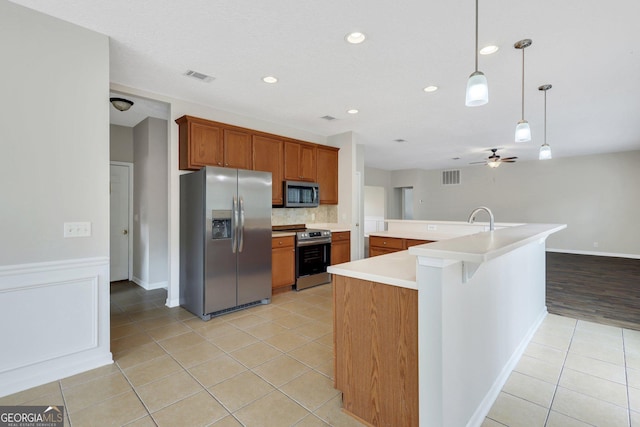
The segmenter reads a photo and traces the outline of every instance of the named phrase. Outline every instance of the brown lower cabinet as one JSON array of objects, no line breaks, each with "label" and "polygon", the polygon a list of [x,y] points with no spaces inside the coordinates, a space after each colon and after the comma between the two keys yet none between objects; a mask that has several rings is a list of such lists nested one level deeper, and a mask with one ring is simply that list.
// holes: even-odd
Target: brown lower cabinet
[{"label": "brown lower cabinet", "polygon": [[332,237],[331,250],[331,265],[333,265],[348,262],[351,260],[350,231],[346,231],[342,232],[332,232],[331,239]]},{"label": "brown lower cabinet", "polygon": [[343,410],[372,426],[390,426],[417,427],[419,411],[418,396],[418,303],[417,290],[341,276],[333,274],[334,318],[334,359],[335,375],[334,386],[343,393]]},{"label": "brown lower cabinet", "polygon": [[409,247],[433,242],[433,240],[410,239],[375,236],[369,236],[369,257],[371,257],[391,253],[408,249]]},{"label": "brown lower cabinet", "polygon": [[292,286],[295,282],[295,253],[294,236],[285,236],[281,237],[272,237],[272,291],[283,290]]}]

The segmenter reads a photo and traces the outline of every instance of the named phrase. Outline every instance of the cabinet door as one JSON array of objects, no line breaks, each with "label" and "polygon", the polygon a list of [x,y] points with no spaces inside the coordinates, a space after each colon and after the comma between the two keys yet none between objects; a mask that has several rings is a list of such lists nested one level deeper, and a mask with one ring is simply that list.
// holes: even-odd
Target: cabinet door
[{"label": "cabinet door", "polygon": [[193,122],[188,123],[188,158],[187,169],[198,169],[203,166],[207,165],[216,166],[222,166],[223,150],[221,135],[221,130],[219,127]]},{"label": "cabinet door", "polygon": [[344,232],[333,232],[332,235],[331,258],[331,265],[343,263],[350,261],[350,231]]},{"label": "cabinet door", "polygon": [[284,146],[284,174],[286,180],[305,181],[316,182],[316,146],[309,144],[304,144],[293,141],[285,141]]},{"label": "cabinet door", "polygon": [[224,166],[226,167],[244,169],[251,169],[251,135],[248,133],[236,130],[228,129],[224,129]]},{"label": "cabinet door", "polygon": [[293,285],[295,282],[295,255],[294,240],[293,235],[289,237],[279,238],[272,238],[272,289],[276,289]]},{"label": "cabinet door", "polygon": [[338,204],[338,150],[329,148],[318,147],[316,156],[317,160],[317,181],[320,186],[320,204]]},{"label": "cabinet door", "polygon": [[370,246],[369,251],[369,257],[373,257],[375,256],[387,254],[396,252],[400,251],[398,249],[384,248],[380,247],[376,247]]},{"label": "cabinet door", "polygon": [[252,143],[252,170],[265,171],[272,173],[272,205],[283,205],[283,141],[278,139],[270,138],[262,136],[254,135]]},{"label": "cabinet door", "polygon": [[400,238],[392,238],[376,236],[370,236],[369,239],[370,247],[391,248],[391,249],[402,250],[404,249],[404,240]]},{"label": "cabinet door", "polygon": [[405,249],[407,249],[410,247],[434,242],[431,240],[427,240],[409,239],[405,239]]}]

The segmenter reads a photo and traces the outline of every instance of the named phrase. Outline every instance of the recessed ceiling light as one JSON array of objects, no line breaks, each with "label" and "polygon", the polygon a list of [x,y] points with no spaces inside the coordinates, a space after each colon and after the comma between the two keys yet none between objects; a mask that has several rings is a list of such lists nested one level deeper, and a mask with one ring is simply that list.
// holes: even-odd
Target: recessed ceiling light
[{"label": "recessed ceiling light", "polygon": [[264,76],[262,80],[266,83],[272,84],[278,82],[278,79],[276,77],[272,76]]},{"label": "recessed ceiling light", "polygon": [[499,49],[499,47],[495,45],[489,45],[484,47],[478,52],[482,55],[489,55],[494,53],[498,51]]},{"label": "recessed ceiling light", "polygon": [[428,93],[437,91],[438,90],[438,86],[431,85],[426,87],[423,90]]},{"label": "recessed ceiling light", "polygon": [[365,41],[366,37],[364,33],[358,32],[354,32],[347,34],[345,37],[346,41],[352,44],[359,44]]},{"label": "recessed ceiling light", "polygon": [[350,109],[346,111],[348,112],[346,113],[352,114],[356,114],[360,111],[357,109]]}]

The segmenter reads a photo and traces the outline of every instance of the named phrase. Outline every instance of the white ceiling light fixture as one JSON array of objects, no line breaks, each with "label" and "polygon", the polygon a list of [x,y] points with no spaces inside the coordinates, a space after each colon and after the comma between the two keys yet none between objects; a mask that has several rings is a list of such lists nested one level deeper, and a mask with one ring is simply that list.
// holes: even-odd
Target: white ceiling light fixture
[{"label": "white ceiling light fixture", "polygon": [[347,112],[348,114],[352,114],[352,115],[360,113],[358,109],[348,109]]},{"label": "white ceiling light fixture", "polygon": [[346,41],[351,44],[359,44],[365,41],[367,36],[363,33],[359,32],[351,32],[346,35],[345,38]]},{"label": "white ceiling light fixture", "polygon": [[115,108],[120,111],[126,111],[130,109],[134,104],[134,102],[127,99],[115,97],[111,97],[110,100],[111,103],[114,107]]},{"label": "white ceiling light fixture", "polygon": [[468,80],[466,92],[466,99],[465,106],[480,106],[488,103],[488,85],[486,77],[481,71],[478,71],[478,0],[476,0],[475,3],[475,71],[470,76]]},{"label": "white ceiling light fixture", "polygon": [[551,149],[547,142],[547,91],[552,88],[552,85],[548,84],[543,85],[539,86],[539,90],[544,92],[544,142],[539,150],[539,160],[546,160],[552,158],[552,154]]},{"label": "white ceiling light fixture", "polygon": [[490,55],[496,53],[499,49],[500,48],[496,45],[489,45],[484,47],[478,52],[482,55]]},{"label": "white ceiling light fixture", "polygon": [[438,90],[438,86],[433,85],[429,85],[431,86],[428,86],[423,89],[424,91],[425,92],[430,93],[434,92]]},{"label": "white ceiling light fixture", "polygon": [[529,47],[532,43],[532,39],[524,39],[514,43],[514,48],[522,50],[522,116],[520,121],[518,121],[515,132],[515,142],[527,142],[531,140],[531,130],[528,122],[524,118],[524,75],[525,71],[524,54],[525,48]]},{"label": "white ceiling light fixture", "polygon": [[273,84],[278,82],[278,80],[276,77],[272,76],[266,76],[262,78],[263,82],[270,84]]}]

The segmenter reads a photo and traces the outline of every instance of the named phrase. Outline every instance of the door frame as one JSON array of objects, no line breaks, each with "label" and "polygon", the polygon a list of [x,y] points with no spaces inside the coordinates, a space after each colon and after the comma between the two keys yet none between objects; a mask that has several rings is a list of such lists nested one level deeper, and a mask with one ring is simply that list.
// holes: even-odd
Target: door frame
[{"label": "door frame", "polygon": [[133,182],[134,176],[133,172],[134,164],[130,162],[110,161],[110,166],[119,166],[126,167],[128,171],[129,184],[128,193],[129,198],[128,221],[127,219],[129,235],[128,248],[128,280],[131,281],[133,277],[133,239],[134,235],[133,230],[133,192],[134,184]]}]

